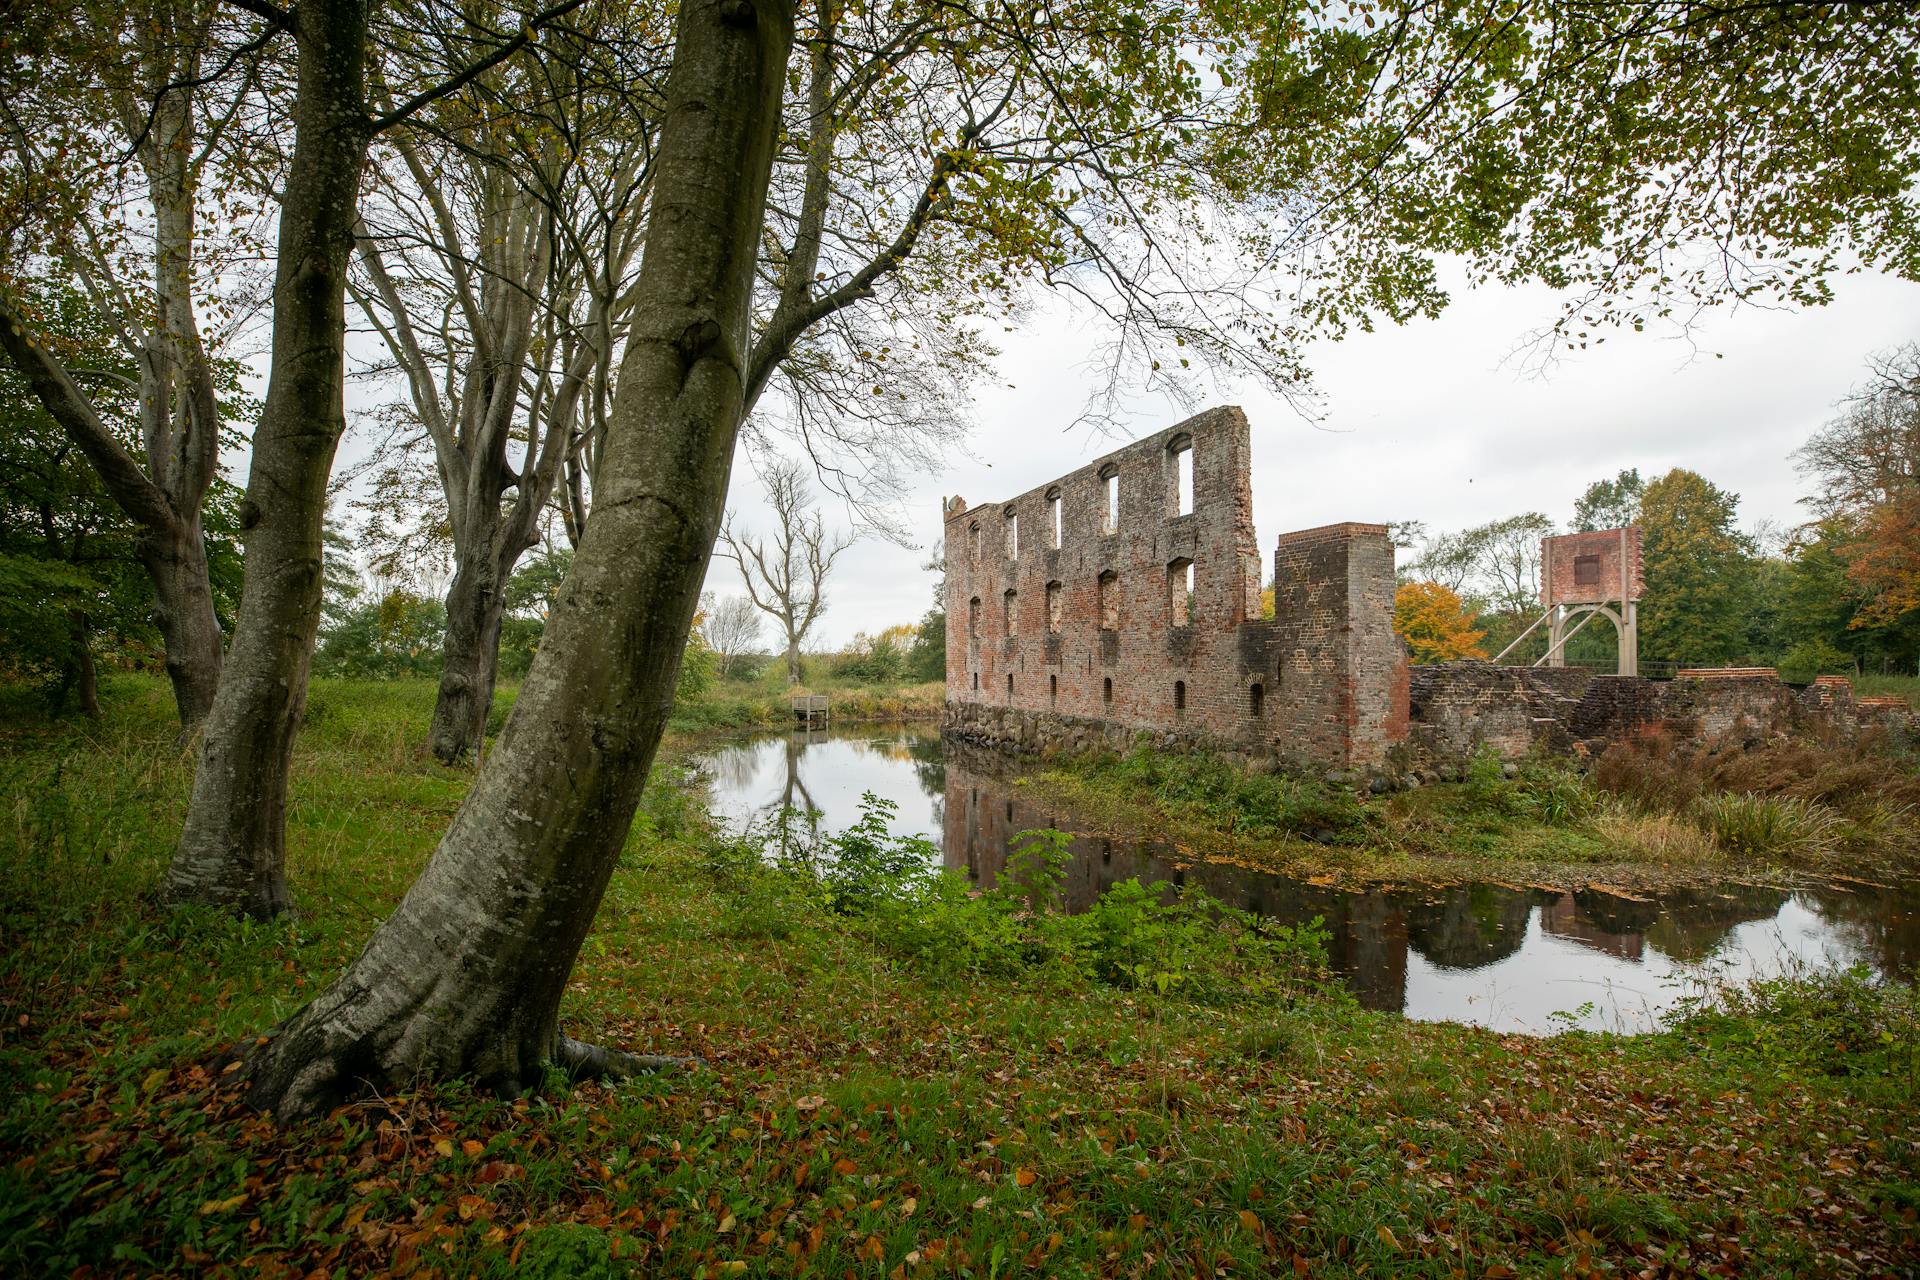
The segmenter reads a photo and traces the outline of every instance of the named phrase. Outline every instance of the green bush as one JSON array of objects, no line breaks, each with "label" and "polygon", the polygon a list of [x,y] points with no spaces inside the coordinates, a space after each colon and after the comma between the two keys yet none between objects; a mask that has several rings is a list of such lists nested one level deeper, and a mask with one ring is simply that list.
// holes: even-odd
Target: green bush
[{"label": "green bush", "polygon": [[791,814],[740,837],[714,836],[703,849],[703,867],[727,896],[720,926],[734,936],[787,937],[832,914],[856,924],[884,949],[934,976],[958,979],[1038,973],[1218,1005],[1320,990],[1326,963],[1325,934],[1315,922],[1300,929],[1278,925],[1213,900],[1202,892],[1130,880],[1114,885],[1085,913],[1070,916],[1056,909],[1068,859],[1068,835],[1049,829],[1021,832],[999,883],[981,892],[939,864],[937,850],[922,837],[889,835],[885,825],[895,806],[867,793],[858,823],[837,835],[794,829]]},{"label": "green bush", "polygon": [[1223,829],[1254,834],[1301,835],[1333,843],[1358,843],[1375,822],[1350,789],[1309,777],[1287,774],[1252,775],[1232,763],[1209,755],[1162,752],[1143,741],[1125,756],[1100,758],[1090,762],[1089,771],[1094,780],[1118,785],[1136,794],[1145,794],[1168,810],[1191,813]]},{"label": "green bush", "polygon": [[1913,1076],[1920,1071],[1920,1003],[1912,987],[1878,982],[1863,967],[1841,971],[1801,973],[1736,985],[1727,984],[1682,1005],[1670,1022],[1683,1045],[1764,1062],[1770,1073],[1784,1069],[1829,1076]]},{"label": "green bush", "polygon": [[1853,673],[1856,665],[1851,657],[1825,640],[1817,638],[1799,643],[1778,661],[1777,670],[1781,678],[1789,683],[1808,684],[1820,675]]},{"label": "green bush", "polygon": [[1525,818],[1552,826],[1570,826],[1591,817],[1596,810],[1599,797],[1586,777],[1563,763],[1546,759],[1528,759],[1510,768],[1494,749],[1484,743],[1468,762],[1465,777],[1452,806],[1459,817]]}]

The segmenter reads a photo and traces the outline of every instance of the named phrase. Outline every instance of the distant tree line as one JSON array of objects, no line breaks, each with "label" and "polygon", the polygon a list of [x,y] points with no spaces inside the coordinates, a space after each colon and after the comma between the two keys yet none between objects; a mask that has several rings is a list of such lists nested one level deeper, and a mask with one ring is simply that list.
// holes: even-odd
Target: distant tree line
[{"label": "distant tree line", "polygon": [[[1647,481],[1635,468],[1592,482],[1576,503],[1564,532],[1639,525],[1643,540],[1645,595],[1640,605],[1640,658],[1651,663],[1771,665],[1797,680],[1828,673],[1914,674],[1920,650],[1920,347],[1910,344],[1873,362],[1871,377],[1793,457],[1812,490],[1803,500],[1813,517],[1795,529],[1740,529],[1738,496],[1681,467]],[[1539,616],[1540,539],[1563,530],[1547,513],[1526,512],[1463,530],[1429,536],[1402,573],[1396,620],[1416,662],[1496,656]],[[1615,638],[1605,623],[1596,623],[1568,643],[1568,661],[1602,663],[1613,659]],[[1530,662],[1545,651],[1544,628],[1521,641],[1507,661]]]}]

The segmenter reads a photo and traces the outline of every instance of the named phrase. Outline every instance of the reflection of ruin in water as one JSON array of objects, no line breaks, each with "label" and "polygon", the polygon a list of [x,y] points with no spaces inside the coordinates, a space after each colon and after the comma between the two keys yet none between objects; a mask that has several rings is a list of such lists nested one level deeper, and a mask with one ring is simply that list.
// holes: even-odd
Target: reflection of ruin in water
[{"label": "reflection of ruin in water", "polygon": [[[1290,925],[1319,918],[1327,931],[1331,962],[1365,1007],[1521,1029],[1547,1029],[1552,1012],[1595,999],[1613,1004],[1581,1025],[1644,1028],[1680,994],[1673,986],[1709,959],[1741,976],[1764,974],[1795,963],[1865,962],[1881,974],[1910,976],[1920,955],[1920,929],[1913,884],[1893,890],[1826,888],[1798,893],[1740,884],[1673,891],[1648,900],[1585,889],[1569,892],[1488,883],[1347,890],[1182,855],[1167,842],[1075,834],[1062,891],[1066,910],[1085,910],[1104,890],[1126,879],[1194,886],[1225,902]],[[873,789],[901,805],[894,830],[924,834],[941,844],[946,865],[985,887],[1001,875],[1015,835],[1031,828],[1087,829],[1073,815],[1013,784],[1020,766],[993,753],[946,744],[928,730],[834,730],[781,734],[719,749],[704,758],[721,810],[747,817],[789,806],[822,808],[824,829],[842,830],[856,819],[859,793]]]}]

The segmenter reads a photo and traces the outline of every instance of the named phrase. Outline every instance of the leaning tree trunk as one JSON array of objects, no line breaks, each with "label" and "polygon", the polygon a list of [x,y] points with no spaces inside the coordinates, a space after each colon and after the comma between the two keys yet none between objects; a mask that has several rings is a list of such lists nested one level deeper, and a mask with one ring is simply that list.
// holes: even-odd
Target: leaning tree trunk
[{"label": "leaning tree trunk", "polygon": [[623,845],[671,703],[677,670],[720,519],[742,406],[751,288],[792,30],[791,0],[686,0],[678,13],[676,51],[630,338],[596,490],[594,512],[512,716],[426,870],[345,975],[253,1052],[248,1069],[249,1098],[284,1119],[323,1110],[352,1088],[460,1073],[508,1095],[533,1087],[550,1059],[597,1069],[620,1065],[557,1034],[561,995]]},{"label": "leaning tree trunk", "polygon": [[285,809],[292,745],[302,715],[321,598],[322,529],[328,476],[344,423],[345,280],[354,238],[357,190],[370,135],[364,107],[364,54],[368,14],[363,0],[302,0],[293,10],[299,54],[294,153],[282,201],[269,387],[253,446],[248,489],[241,513],[245,537],[245,582],[231,649],[203,738],[186,826],[161,891],[168,901],[214,905],[264,919],[290,907],[284,872]]},{"label": "leaning tree trunk", "polygon": [[447,618],[442,671],[429,737],[430,750],[443,763],[454,764],[471,755],[477,756],[483,740],[497,679],[498,653],[505,603],[505,579],[500,544],[501,531],[497,525],[480,537],[471,554],[459,557],[445,603]]}]

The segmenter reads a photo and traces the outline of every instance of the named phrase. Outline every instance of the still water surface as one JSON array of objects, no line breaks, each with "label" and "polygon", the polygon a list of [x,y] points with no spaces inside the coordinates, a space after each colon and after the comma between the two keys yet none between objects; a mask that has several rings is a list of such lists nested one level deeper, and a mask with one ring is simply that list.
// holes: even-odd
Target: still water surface
[{"label": "still water surface", "polygon": [[1594,890],[1569,892],[1493,883],[1346,890],[1177,854],[1169,844],[1086,834],[1099,826],[1010,785],[1013,765],[989,754],[946,752],[936,729],[918,725],[878,729],[867,726],[753,736],[718,745],[699,757],[720,816],[737,829],[787,808],[818,811],[821,828],[840,831],[856,820],[863,791],[895,803],[894,832],[924,835],[940,847],[945,865],[985,886],[993,883],[1019,830],[1049,826],[1075,834],[1064,893],[1068,910],[1083,909],[1109,886],[1129,878],[1199,886],[1226,902],[1289,923],[1323,918],[1334,966],[1364,1005],[1420,1019],[1471,1023],[1505,1031],[1550,1032],[1568,1025],[1622,1031],[1652,1029],[1662,1013],[1709,982],[1738,981],[1804,967],[1866,966],[1878,974],[1910,979],[1920,958],[1920,885],[1837,884],[1792,892],[1739,884],[1634,897]]}]

